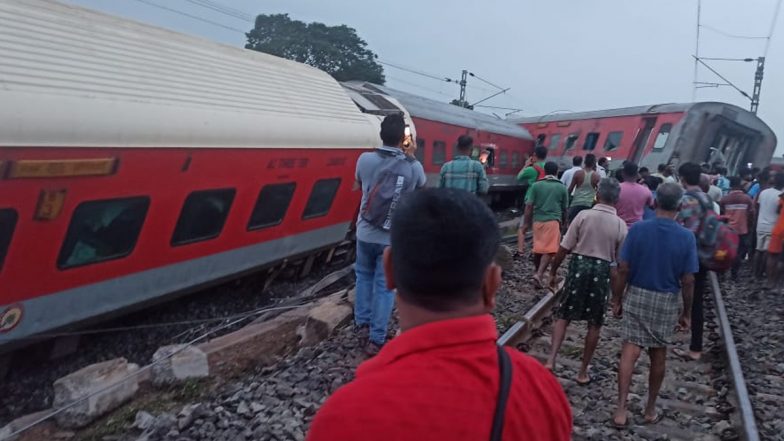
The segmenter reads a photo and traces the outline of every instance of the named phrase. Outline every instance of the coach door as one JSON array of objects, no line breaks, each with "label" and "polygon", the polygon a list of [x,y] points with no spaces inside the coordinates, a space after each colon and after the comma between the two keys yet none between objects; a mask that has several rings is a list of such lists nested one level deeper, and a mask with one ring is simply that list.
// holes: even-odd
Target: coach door
[{"label": "coach door", "polygon": [[647,117],[642,119],[632,146],[630,161],[638,164],[643,155],[651,133],[656,123],[656,117]]}]

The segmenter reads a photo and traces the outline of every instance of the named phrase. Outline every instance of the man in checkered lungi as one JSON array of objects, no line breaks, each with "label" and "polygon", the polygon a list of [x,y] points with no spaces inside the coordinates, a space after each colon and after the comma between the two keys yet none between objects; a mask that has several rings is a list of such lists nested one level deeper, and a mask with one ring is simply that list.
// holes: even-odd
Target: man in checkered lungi
[{"label": "man in checkered lungi", "polygon": [[684,189],[677,184],[667,183],[658,186],[656,198],[656,218],[636,223],[630,230],[622,248],[619,261],[618,276],[614,281],[612,306],[615,316],[623,317],[622,328],[623,344],[618,374],[619,390],[618,407],[613,417],[613,423],[617,428],[629,425],[626,404],[635,364],[643,348],[647,348],[650,359],[649,391],[643,419],[646,424],[654,424],[661,419],[662,413],[656,409],[656,400],[664,378],[665,371],[666,349],[677,327],[688,330],[694,286],[694,276],[699,270],[695,235],[675,221]]}]

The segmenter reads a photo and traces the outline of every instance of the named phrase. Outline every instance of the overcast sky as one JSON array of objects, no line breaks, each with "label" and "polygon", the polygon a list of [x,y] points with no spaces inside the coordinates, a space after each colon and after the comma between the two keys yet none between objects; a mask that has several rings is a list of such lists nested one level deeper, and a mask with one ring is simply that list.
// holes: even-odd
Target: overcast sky
[{"label": "overcast sky", "polygon": [[[692,101],[697,0],[630,1],[626,0],[466,0],[438,1],[400,0],[393,2],[358,0],[210,0],[250,14],[288,13],[294,19],[353,26],[381,60],[438,76],[459,78],[462,68],[510,90],[507,94],[483,103],[489,105],[525,109],[517,115],[534,116],[560,110],[581,111],[650,104]],[[66,0],[70,2],[239,47],[246,42],[241,30],[249,30],[253,24],[201,7],[186,0]],[[765,37],[769,32],[777,0],[702,0],[702,24],[730,34]],[[784,150],[784,26],[784,11],[769,48],[759,114],[774,130],[780,140],[777,155]],[[763,55],[766,40],[734,39],[703,27],[700,54],[705,57],[755,58]],[[389,86],[443,101],[458,97],[458,86],[385,66]],[[710,62],[718,71],[751,95],[756,63]],[[730,87],[699,89],[695,98],[699,101],[725,101],[748,109],[749,101]],[[493,88],[472,78],[468,88],[469,102],[474,102],[494,92]],[[230,30],[146,4],[154,3],[238,29]],[[719,81],[709,70],[700,67],[699,81]],[[492,110],[503,116],[506,111]]]}]

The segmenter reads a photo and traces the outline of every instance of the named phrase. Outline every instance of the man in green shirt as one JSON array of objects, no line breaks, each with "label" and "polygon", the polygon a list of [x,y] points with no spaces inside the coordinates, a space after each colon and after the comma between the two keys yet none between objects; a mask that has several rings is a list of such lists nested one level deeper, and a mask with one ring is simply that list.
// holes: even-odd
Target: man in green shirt
[{"label": "man in green shirt", "polygon": [[[537,181],[544,178],[545,174],[544,169],[545,161],[548,151],[546,147],[542,146],[538,146],[535,148],[534,155],[529,160],[527,165],[518,173],[517,178],[525,187],[526,194],[533,184]],[[522,256],[524,249],[524,232],[521,228],[518,232],[517,249],[516,256]],[[538,260],[536,262],[538,265]]]},{"label": "man in green shirt", "polygon": [[534,282],[537,287],[544,287],[544,275],[553,257],[559,248],[561,237],[561,224],[565,224],[568,201],[568,194],[565,185],[557,179],[558,165],[554,162],[545,162],[544,169],[545,174],[544,179],[537,181],[531,186],[526,195],[526,204],[524,218],[520,228],[520,235],[524,237],[527,228],[532,227],[533,233],[533,253],[540,256]]},{"label": "man in green shirt", "polygon": [[546,147],[542,146],[536,146],[534,153],[529,162],[518,174],[516,179],[525,185],[530,189],[533,183],[544,178],[545,173],[544,170],[544,166],[548,151]]}]

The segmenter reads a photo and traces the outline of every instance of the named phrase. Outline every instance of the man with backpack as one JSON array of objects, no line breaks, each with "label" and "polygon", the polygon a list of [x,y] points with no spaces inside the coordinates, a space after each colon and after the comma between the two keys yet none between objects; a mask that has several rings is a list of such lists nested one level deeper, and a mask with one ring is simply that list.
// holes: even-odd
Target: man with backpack
[{"label": "man with backpack", "polygon": [[535,440],[566,441],[571,439],[572,426],[569,402],[556,378],[535,359],[516,350],[497,346],[498,331],[491,313],[496,303],[496,293],[501,284],[501,268],[493,262],[501,239],[495,216],[480,199],[461,189],[424,189],[405,196],[394,214],[390,248],[385,251],[383,261],[388,287],[397,290],[401,334],[386,345],[376,357],[365,362],[357,368],[354,380],[337,390],[318,411],[310,427],[307,441],[359,441],[434,440],[467,441]]},{"label": "man with backpack", "polygon": [[427,180],[422,165],[403,152],[406,124],[401,114],[388,115],[382,122],[380,134],[383,146],[372,152],[366,152],[359,156],[356,167],[356,179],[362,190],[362,198],[356,228],[357,243],[355,269],[356,277],[356,297],[354,311],[356,332],[363,333],[368,329],[368,340],[365,350],[368,355],[375,355],[386,341],[388,325],[394,304],[394,293],[388,289],[382,266],[382,254],[389,244],[392,215],[402,196],[424,186]]},{"label": "man with backpack", "polygon": [[736,257],[739,239],[737,234],[719,218],[718,214],[714,211],[712,202],[700,186],[702,170],[699,164],[688,162],[681,165],[678,170],[685,191],[676,221],[695,234],[699,261],[699,272],[695,273],[694,292],[691,319],[691,340],[688,352],[676,347],[673,352],[684,360],[698,361],[702,355],[704,322],[703,303],[707,277],[707,272],[711,270],[722,271],[730,268]]}]

